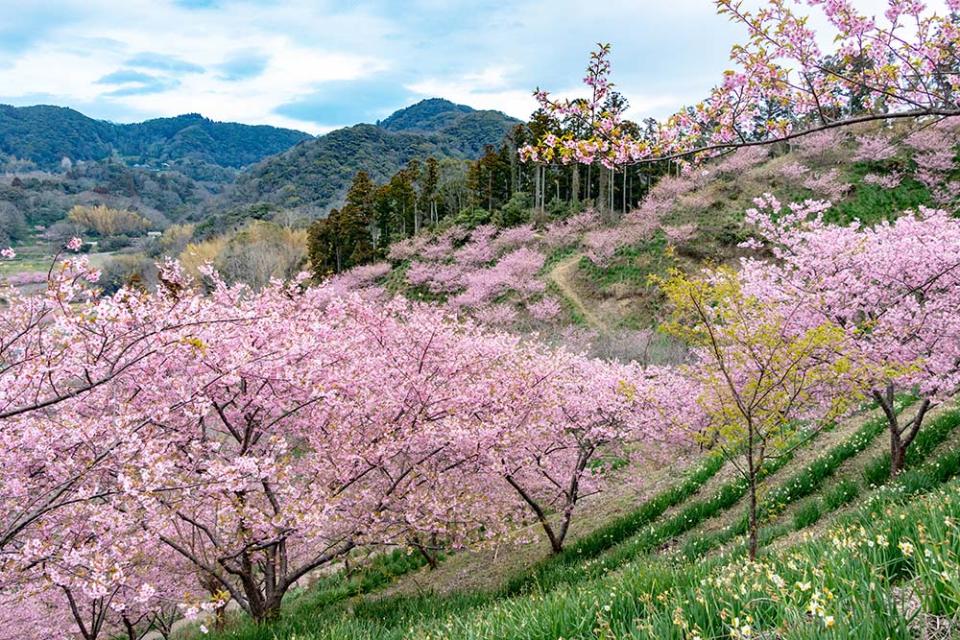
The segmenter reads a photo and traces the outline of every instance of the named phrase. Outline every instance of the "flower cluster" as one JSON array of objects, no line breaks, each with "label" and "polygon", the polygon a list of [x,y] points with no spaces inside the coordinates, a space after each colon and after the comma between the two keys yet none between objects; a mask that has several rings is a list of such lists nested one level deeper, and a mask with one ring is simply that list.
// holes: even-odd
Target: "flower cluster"
[{"label": "flower cluster", "polygon": [[[543,112],[562,126],[519,150],[522,161],[546,164],[599,163],[608,168],[639,162],[686,157],[698,161],[732,148],[798,137],[802,153],[812,157],[832,153],[841,137],[834,114],[846,112],[854,101],[861,108],[856,119],[960,115],[956,97],[960,81],[954,72],[958,61],[958,35],[953,15],[939,15],[920,2],[892,2],[881,20],[858,12],[849,0],[810,0],[806,5],[820,11],[829,33],[817,33],[811,26],[811,16],[794,7],[805,3],[782,0],[765,0],[757,10],[748,10],[742,0],[716,0],[719,13],[746,27],[750,37],[732,48],[730,58],[734,64],[706,99],[682,110],[641,133],[623,123],[621,113],[613,107],[608,44],[593,52],[584,82],[591,92],[586,98],[555,99],[539,88],[533,93]],[[864,153],[878,151],[881,160],[888,152],[867,139],[860,141]],[[835,42],[833,50],[823,51],[820,42]]]}]

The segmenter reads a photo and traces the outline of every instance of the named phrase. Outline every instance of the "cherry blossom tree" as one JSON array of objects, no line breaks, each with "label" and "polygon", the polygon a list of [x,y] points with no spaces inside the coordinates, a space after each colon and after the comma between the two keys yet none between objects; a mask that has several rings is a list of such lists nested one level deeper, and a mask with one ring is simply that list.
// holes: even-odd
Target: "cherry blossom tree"
[{"label": "cherry blossom tree", "polygon": [[[0,316],[0,448],[6,457],[0,475],[3,599],[30,601],[18,619],[26,626],[44,613],[88,640],[115,634],[137,639],[152,629],[168,634],[174,603],[186,604],[185,614],[218,613],[230,599],[258,622],[276,617],[286,592],[310,573],[359,548],[463,546],[503,532],[530,509],[560,550],[579,500],[602,487],[608,459],[651,453],[681,437],[663,424],[652,398],[669,375],[585,358],[483,328],[447,309],[411,304],[401,299],[385,303],[345,293],[344,277],[363,287],[386,273],[382,265],[305,289],[303,278],[255,290],[225,283],[210,267],[202,268],[203,288],[173,262],[160,266],[160,287],[154,293],[125,289],[104,297],[95,288],[96,274],[82,257],[55,265],[45,294],[33,297],[6,290]],[[543,265],[544,255],[523,246],[473,270],[486,303],[507,291],[541,301],[542,284],[532,278]],[[469,242],[492,247],[492,234],[483,231]],[[545,316],[556,310],[541,302]]]},{"label": "cherry blossom tree", "polygon": [[143,382],[159,374],[203,319],[196,300],[190,305],[169,290],[150,297],[129,291],[107,298],[100,298],[93,284],[100,275],[81,257],[56,263],[51,269],[47,288],[43,294],[28,296],[9,288],[0,291],[5,303],[0,312],[0,440],[4,454],[9,457],[0,476],[0,551],[6,552],[33,525],[58,508],[113,492],[108,461],[123,458],[138,445],[140,433],[149,428],[151,417],[160,411],[149,402],[170,402],[144,392]]},{"label": "cherry blossom tree", "polygon": [[855,405],[863,373],[855,360],[844,355],[847,337],[841,326],[825,320],[813,325],[805,322],[799,304],[781,300],[771,302],[749,292],[736,272],[721,269],[694,280],[678,272],[662,286],[673,307],[673,317],[665,328],[696,348],[697,361],[685,368],[700,390],[699,401],[707,415],[707,427],[698,434],[706,444],[717,446],[748,484],[749,559],[755,559],[758,545],[758,493],[763,480],[764,466],[797,446],[826,423]]},{"label": "cherry blossom tree", "polygon": [[516,494],[543,530],[553,553],[561,552],[577,507],[583,499],[602,490],[610,475],[612,461],[656,456],[668,446],[674,448],[690,442],[688,433],[663,420],[665,398],[691,398],[683,378],[666,369],[644,369],[637,365],[614,364],[573,355],[563,351],[545,351],[530,356],[523,364],[524,370],[505,378],[508,384],[520,384],[507,393],[510,403],[494,414],[476,413],[492,446],[487,449],[488,468],[500,475]]},{"label": "cherry blossom tree", "polygon": [[[769,144],[833,130],[859,123],[899,119],[940,118],[960,115],[960,74],[960,33],[954,19],[960,8],[955,0],[949,0],[938,11],[918,2],[890,0],[882,18],[862,15],[849,0],[765,0],[757,10],[749,10],[743,0],[715,0],[719,14],[747,28],[747,39],[731,48],[733,67],[705,100],[681,110],[644,135],[637,136],[616,111],[603,108],[611,90],[609,45],[601,45],[593,55],[584,81],[590,91],[587,98],[555,99],[539,88],[533,93],[544,113],[557,120],[574,119],[582,125],[575,135],[571,127],[564,133],[551,132],[519,151],[522,160],[537,163],[599,163],[608,168],[634,163],[681,159],[700,160],[732,149]],[[813,30],[805,6],[820,14],[829,28],[821,34]],[[830,51],[822,48],[824,40],[834,43]]]},{"label": "cherry blossom tree", "polygon": [[[889,421],[892,475],[902,471],[905,451],[914,440],[930,407],[956,390],[960,381],[960,328],[955,310],[960,306],[960,222],[944,211],[923,208],[869,228],[856,223],[846,226],[824,224],[822,217],[829,204],[815,201],[784,207],[770,195],[758,199],[758,208],[748,211],[748,219],[772,247],[778,265],[747,260],[743,268],[751,290],[762,297],[797,300],[811,324],[827,320],[843,328],[870,373],[865,390],[880,404]],[[919,408],[909,420],[901,421],[894,404],[895,392],[915,390],[923,396]]]},{"label": "cherry blossom tree", "polygon": [[251,320],[196,333],[193,352],[181,361],[177,378],[198,391],[178,412],[165,415],[162,433],[141,447],[148,463],[120,476],[126,492],[138,501],[141,517],[160,540],[213,580],[257,621],[277,616],[284,594],[306,574],[337,559],[359,545],[404,544],[418,535],[439,533],[459,545],[496,526],[479,497],[466,492],[474,483],[441,480],[473,469],[478,447],[464,439],[463,416],[482,410],[485,401],[472,381],[492,379],[496,364],[516,350],[516,342],[494,336],[490,338],[438,310],[419,308],[406,312],[401,301],[383,308],[354,299],[327,301],[321,288],[298,293],[280,285],[253,297],[221,284],[212,295],[214,303]]},{"label": "cherry blossom tree", "polygon": [[[112,500],[78,502],[58,510],[38,526],[15,559],[15,571],[8,572],[20,596],[41,603],[62,634],[71,627],[85,640],[114,636],[138,640],[152,630],[169,635],[171,618],[177,614],[177,604],[198,597],[189,593],[190,572],[169,553],[157,546],[142,524],[130,518],[130,514],[116,509]],[[18,629],[27,630],[30,622],[29,615],[18,614],[13,621]]]}]

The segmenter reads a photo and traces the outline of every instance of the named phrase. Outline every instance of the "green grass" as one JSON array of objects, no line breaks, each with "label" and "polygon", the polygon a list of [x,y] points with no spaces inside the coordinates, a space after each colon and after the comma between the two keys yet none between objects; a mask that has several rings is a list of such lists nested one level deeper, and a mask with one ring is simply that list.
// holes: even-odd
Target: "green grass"
[{"label": "green grass", "polygon": [[[747,492],[748,484],[744,478],[739,477],[721,485],[711,497],[690,502],[676,514],[662,521],[656,520],[630,537],[604,550],[604,553],[579,564],[552,563],[530,579],[524,581],[526,585],[532,584],[539,591],[549,590],[561,585],[573,584],[590,577],[599,576],[618,569],[639,555],[654,551],[709,519],[737,504]],[[794,457],[796,449],[791,448],[780,457],[770,461],[761,471],[761,477],[767,477],[787,465]],[[814,441],[821,431],[808,438],[808,443]]]},{"label": "green grass", "polygon": [[[374,592],[421,564],[420,558],[397,552],[375,558],[370,567],[346,581],[340,573],[291,598],[280,621],[261,627],[239,621],[227,633],[210,635],[216,640],[309,640],[438,639],[659,638],[729,637],[734,618],[753,632],[778,629],[780,638],[908,637],[910,622],[893,604],[891,588],[915,583],[928,585],[921,598],[925,611],[949,616],[958,613],[960,588],[954,573],[938,574],[946,566],[955,571],[960,553],[960,533],[950,519],[960,518],[960,485],[943,486],[960,472],[960,450],[949,449],[930,459],[960,424],[960,409],[939,415],[921,430],[904,474],[872,492],[859,508],[841,518],[825,533],[788,548],[762,550],[758,565],[745,563],[742,545],[720,554],[659,554],[664,545],[739,502],[746,490],[739,479],[725,482],[708,498],[697,498],[698,491],[722,468],[722,458],[710,455],[677,483],[634,510],[575,542],[564,552],[516,575],[498,590],[461,593],[378,596]],[[853,476],[835,477],[841,464],[864,450],[885,430],[883,424],[871,419],[851,436],[770,490],[764,503],[771,519],[793,501],[798,503],[789,522],[770,522],[760,533],[764,546],[794,530],[802,530],[858,498],[865,490]],[[940,565],[902,551],[901,541],[936,554]],[[788,463],[784,461],[766,471],[770,475]],[[671,506],[679,509],[671,518],[664,515]]]},{"label": "green grass", "polygon": [[[769,489],[758,506],[758,515],[761,520],[770,520],[792,503],[812,494],[824,484],[844,462],[866,449],[884,430],[886,424],[883,418],[878,417],[868,421],[850,437],[821,456],[777,486]],[[746,514],[735,523],[718,532],[693,538],[685,544],[682,551],[684,556],[692,559],[700,556],[712,549],[722,545],[747,532],[749,523]],[[905,401],[901,401],[900,411]]]},{"label": "green grass", "polygon": [[720,470],[724,462],[722,456],[710,455],[687,475],[684,480],[651,499],[635,511],[621,517],[585,536],[570,545],[560,554],[547,558],[528,572],[522,573],[507,581],[503,593],[509,595],[529,590],[533,585],[541,588],[556,583],[571,568],[575,568],[585,561],[595,558],[633,536],[656,520],[668,509],[679,504],[694,494],[712,477]]},{"label": "green grass", "polygon": [[540,270],[538,275],[543,276],[547,275],[556,265],[565,259],[575,254],[578,250],[577,244],[569,244],[569,245],[558,247],[552,250],[547,256],[543,266]]},{"label": "green grass", "polygon": [[[850,438],[832,449],[778,487],[769,492],[760,507],[762,519],[770,520],[789,505],[820,490],[845,461],[860,453],[881,434],[886,432],[886,421],[881,417],[868,422]],[[960,412],[952,411],[940,416],[922,428],[913,444],[908,450],[905,461],[907,470],[922,463],[932,451],[945,441],[960,424]],[[802,505],[794,518],[794,529],[802,529],[817,521],[821,515],[831,512],[852,501],[859,495],[860,489],[853,479],[843,478],[836,486],[824,489],[824,502],[810,501]],[[684,553],[688,558],[696,557],[747,532],[748,523],[745,517],[734,525],[716,534],[701,536],[685,544]],[[864,473],[868,486],[879,486],[889,480],[889,453],[885,453],[867,463]],[[898,412],[913,402],[915,398],[899,400]],[[878,468],[880,472],[877,481],[871,479],[878,474]]]},{"label": "green grass", "polygon": [[921,585],[920,601],[925,613],[952,616],[960,612],[960,534],[960,486],[954,483],[916,500],[891,487],[880,493],[825,534],[785,549],[766,552],[755,564],[744,562],[741,556],[727,556],[687,563],[659,557],[637,557],[619,572],[590,578],[576,585],[495,600],[474,594],[439,599],[428,596],[367,602],[317,612],[309,619],[286,620],[273,627],[249,628],[224,637],[247,640],[312,640],[471,639],[526,640],[557,638],[729,638],[734,625],[741,634],[748,626],[751,637],[806,638],[905,638],[910,636],[910,621],[895,604],[892,591],[895,586]]},{"label": "green grass", "polygon": [[618,283],[627,283],[642,290],[649,286],[650,275],[664,275],[674,262],[667,250],[668,245],[666,236],[662,232],[658,232],[649,240],[637,244],[619,247],[607,265],[601,267],[585,257],[581,259],[579,266],[590,282],[603,289]]},{"label": "green grass", "polygon": [[794,514],[793,519],[793,528],[797,530],[805,528],[814,524],[821,518],[823,512],[823,508],[820,501],[815,498],[801,505]]},{"label": "green grass", "polygon": [[546,291],[555,299],[559,301],[566,315],[567,323],[579,327],[588,327],[587,320],[577,307],[566,296],[554,281],[548,280],[546,287]]},{"label": "green grass", "polygon": [[[892,487],[895,491],[907,496],[923,494],[932,491],[940,485],[960,474],[960,450],[951,449],[931,460],[925,459],[949,437],[960,424],[960,410],[954,410],[940,416],[929,424],[930,428],[924,441],[925,446],[912,451],[912,455],[907,458],[907,470],[892,480],[885,475],[880,483],[868,483],[864,490]],[[781,525],[768,528],[761,537],[765,544],[794,530],[799,531],[813,524],[823,517],[853,502],[861,493],[861,487],[854,478],[841,478],[837,484],[823,492],[823,499],[813,498],[799,507],[793,518],[792,527]],[[873,466],[888,453],[873,460],[868,466]],[[816,502],[816,507],[808,504]]]},{"label": "green grass", "polygon": [[854,501],[860,495],[860,488],[856,481],[848,478],[842,478],[834,485],[826,489],[823,493],[823,502],[824,508],[828,511],[833,511]]},{"label": "green grass", "polygon": [[856,163],[849,168],[846,178],[854,185],[853,196],[835,204],[824,216],[827,222],[845,224],[858,220],[865,224],[873,224],[886,220],[891,220],[904,211],[914,210],[921,205],[932,205],[932,198],[930,192],[923,184],[910,177],[904,178],[900,185],[892,189],[886,189],[879,186],[863,183],[862,178],[869,173],[886,173],[890,171],[880,170],[866,163]]},{"label": "green grass", "polygon": [[[956,425],[951,417],[956,412],[951,412],[932,420],[927,420],[918,433],[912,444],[906,450],[904,460],[904,466],[907,470],[924,459],[951,434]],[[868,484],[879,486],[889,478],[891,460],[888,452],[870,462],[864,470],[864,478]]]},{"label": "green grass", "polygon": [[13,260],[0,260],[0,276],[8,275],[21,272],[47,272],[51,265],[52,257],[47,246],[37,241],[18,245],[14,247],[17,255]]}]

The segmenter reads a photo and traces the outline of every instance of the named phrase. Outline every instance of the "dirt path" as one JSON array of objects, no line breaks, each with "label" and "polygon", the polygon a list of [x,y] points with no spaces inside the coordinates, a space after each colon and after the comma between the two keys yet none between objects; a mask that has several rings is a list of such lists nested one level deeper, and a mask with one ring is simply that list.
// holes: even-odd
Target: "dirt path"
[{"label": "dirt path", "polygon": [[576,310],[580,313],[591,328],[604,332],[608,330],[606,323],[585,305],[572,285],[582,255],[577,253],[557,263],[550,271],[548,277],[558,288],[562,294]]}]

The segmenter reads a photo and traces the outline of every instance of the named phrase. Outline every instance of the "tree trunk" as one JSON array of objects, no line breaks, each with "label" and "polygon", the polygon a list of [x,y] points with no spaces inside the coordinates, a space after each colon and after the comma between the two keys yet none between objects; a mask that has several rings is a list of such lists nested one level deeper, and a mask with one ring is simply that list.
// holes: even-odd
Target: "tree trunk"
[{"label": "tree trunk", "polygon": [[749,559],[753,562],[756,558],[758,547],[758,530],[757,507],[757,476],[752,453],[748,455],[749,495]]},{"label": "tree trunk", "polygon": [[926,414],[931,406],[931,401],[928,397],[922,401],[915,415],[904,425],[900,424],[895,405],[894,385],[889,383],[882,392],[876,388],[873,392],[873,396],[880,406],[886,416],[890,438],[890,477],[892,478],[900,474],[904,470],[906,451],[917,435],[921,427]]},{"label": "tree trunk", "polygon": [[136,631],[134,624],[125,616],[123,616],[122,621],[128,640],[139,640],[139,636]]},{"label": "tree trunk", "polygon": [[264,605],[261,616],[255,618],[258,623],[269,623],[274,622],[280,618],[281,612],[281,607],[282,595],[277,595],[264,602]]},{"label": "tree trunk", "polygon": [[542,165],[535,165],[535,186],[534,209],[534,224],[541,225],[546,223],[545,204],[545,197],[546,185],[545,181],[546,175],[546,167]]},{"label": "tree trunk", "polygon": [[572,201],[580,201],[580,173],[579,164],[575,163],[572,167],[572,174],[570,194]]},{"label": "tree trunk", "polygon": [[625,215],[627,212],[627,167],[625,164],[624,169],[622,185],[622,213]]},{"label": "tree trunk", "polygon": [[540,165],[535,165],[535,189],[534,198],[535,218],[539,219],[540,215],[541,188],[540,175]]},{"label": "tree trunk", "polygon": [[540,505],[514,480],[512,476],[508,475],[504,477],[510,485],[516,490],[521,497],[531,508],[534,512],[546,535],[550,544],[552,553],[555,555],[561,553],[563,549],[563,539],[557,535],[550,524],[544,511]]},{"label": "tree trunk", "polygon": [[615,220],[617,218],[616,213],[615,199],[616,185],[616,180],[615,169],[611,168],[609,171],[609,208],[611,220]]},{"label": "tree trunk", "polygon": [[747,477],[749,493],[748,519],[749,531],[748,553],[750,561],[755,561],[758,545],[757,493],[759,465],[756,458],[755,433],[751,418],[747,416],[747,443],[746,447],[747,467]]},{"label": "tree trunk", "polygon": [[599,168],[598,184],[599,190],[597,200],[597,208],[605,222],[610,222],[609,199],[609,191],[610,187],[609,172]]},{"label": "tree trunk", "polygon": [[891,457],[890,470],[890,476],[894,477],[899,474],[904,470],[905,460],[905,448],[896,430],[890,430],[891,449],[890,452]]},{"label": "tree trunk", "polygon": [[439,564],[435,555],[431,554],[427,548],[415,538],[411,542],[412,545],[427,562],[430,570],[434,570],[438,568]]},{"label": "tree trunk", "polygon": [[[222,589],[222,587],[215,577],[205,574],[201,574],[200,581],[202,585],[212,597],[216,596]],[[226,602],[222,605],[217,607],[214,611],[214,621],[213,626],[215,631],[221,631],[225,629],[226,625]]]}]

